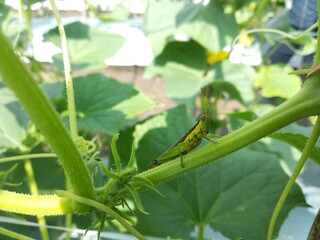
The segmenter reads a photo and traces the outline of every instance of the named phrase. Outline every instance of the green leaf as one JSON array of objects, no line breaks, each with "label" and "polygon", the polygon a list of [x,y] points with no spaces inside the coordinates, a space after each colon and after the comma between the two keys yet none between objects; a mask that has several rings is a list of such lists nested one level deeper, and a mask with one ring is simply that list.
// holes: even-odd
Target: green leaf
[{"label": "green leaf", "polygon": [[[155,103],[142,93],[127,84],[117,82],[117,81],[100,74],[94,74],[83,77],[74,78],[75,99],[77,115],[78,127],[92,131],[97,131],[113,135],[118,132],[123,125],[129,120],[135,117],[139,114],[154,107]],[[64,83],[55,83],[53,84],[45,84],[42,87],[49,98],[55,103],[57,110],[61,112],[67,109]]]},{"label": "green leaf", "polygon": [[146,13],[146,19],[147,19],[145,27],[151,47],[155,56],[161,53],[167,42],[170,37],[174,34],[176,30],[175,25],[176,25],[176,21],[175,17],[179,11],[183,8],[184,4],[183,2],[173,1],[158,1],[152,0],[148,2],[148,7]]},{"label": "green leaf", "polygon": [[234,85],[240,94],[240,97],[233,89],[233,96],[239,100],[241,95],[242,102],[246,103],[250,103],[254,98],[253,83],[253,79],[255,72],[253,68],[245,65],[239,64],[233,64],[228,61],[224,61],[219,63],[214,64],[213,70],[209,70],[214,74],[213,78],[215,81],[220,80],[224,80]]},{"label": "green leaf", "polygon": [[[188,239],[198,224],[204,224],[221,233],[232,240],[241,236],[248,239],[266,239],[268,224],[274,208],[288,178],[279,165],[276,155],[269,153],[244,149],[216,162],[212,165],[207,166],[173,181],[159,186],[159,190],[166,195],[164,199],[151,192],[144,192],[141,196],[144,207],[151,214],[147,216],[139,215],[139,221],[137,227],[140,231],[147,235]],[[275,231],[278,232],[281,224],[292,208],[296,206],[306,206],[302,193],[299,187],[295,185],[291,192],[281,213]]]},{"label": "green leaf", "polygon": [[[62,167],[58,162],[57,159],[51,158],[41,158],[43,159],[32,160],[32,165],[34,172],[35,177],[40,193],[46,194],[55,192],[56,189],[63,189],[65,186],[65,176]],[[38,151],[39,151],[43,149],[38,149]]]},{"label": "green leaf", "polygon": [[87,129],[91,131],[98,131],[112,135],[118,132],[121,127],[130,119],[137,116],[140,113],[148,109],[152,108],[155,104],[142,93],[133,88],[127,84],[120,83],[113,79],[108,78],[100,74],[95,74],[84,77],[74,78],[75,100],[77,113],[78,126],[81,128]]},{"label": "green leaf", "polygon": [[247,111],[245,112],[236,112],[229,114],[228,113],[229,119],[227,124],[227,128],[229,132],[231,132],[241,127],[248,122],[249,122],[255,119],[256,117],[253,112]]},{"label": "green leaf", "polygon": [[213,90],[217,91],[216,95],[223,94],[221,95],[226,95],[227,93],[227,97],[224,98],[226,99],[233,99],[237,100],[241,103],[243,103],[244,102],[239,91],[238,90],[234,85],[226,81],[221,80],[217,80],[212,83]]},{"label": "green leaf", "polygon": [[[294,124],[291,125],[278,131],[270,136],[271,137],[289,144],[297,149],[301,152],[302,152],[309,137],[311,133],[311,127],[304,127]],[[316,146],[315,146],[310,156],[310,158],[316,162],[316,163],[320,164],[320,148]]]},{"label": "green leaf", "polygon": [[205,69],[206,65],[206,60],[207,56],[206,51],[200,44],[192,40],[184,42],[174,41],[167,43],[162,53],[156,57],[154,61],[156,65],[165,66],[166,63],[171,62],[177,63],[194,69],[201,70]]},{"label": "green leaf", "polygon": [[184,65],[171,62],[167,63],[165,68],[162,69],[162,74],[164,78],[166,90],[169,98],[188,98],[194,96],[202,87],[210,82],[212,78],[212,74],[210,72],[205,76],[203,76],[203,71],[193,69],[185,66],[185,65]]},{"label": "green leaf", "polygon": [[[80,22],[74,22],[65,26],[65,32],[66,32],[69,55],[73,71],[74,70],[85,70],[92,69],[101,68],[105,66],[104,60],[113,56],[120,48],[124,44],[126,40],[122,37],[118,35],[110,33],[104,30],[84,24]],[[61,45],[58,29],[56,28],[51,30],[44,35],[45,39],[52,42],[56,45],[60,47]],[[61,53],[54,56],[54,61],[56,65],[63,69],[63,62]]]},{"label": "green leaf", "polygon": [[0,89],[0,133],[0,152],[6,148],[17,148],[22,151],[26,150],[26,148],[23,144],[22,141],[26,138],[29,121],[28,116],[25,111],[17,100],[13,93],[8,88],[4,87]]},{"label": "green leaf", "polygon": [[225,13],[223,8],[218,1],[209,1],[208,5],[204,5],[203,2],[196,4],[191,3],[186,5],[178,14],[176,17],[176,24],[178,28],[178,32],[185,34],[193,39],[198,42],[207,49],[216,52],[223,49],[225,46],[230,44],[237,34],[238,31],[234,16]]},{"label": "green leaf", "polygon": [[262,66],[260,67],[255,79],[255,88],[261,88],[261,92],[262,96],[267,97],[281,97],[286,99],[291,97],[299,91],[301,87],[301,81],[299,77],[295,75],[290,75],[288,74],[294,70],[290,66],[284,65],[273,65],[269,66]]},{"label": "green leaf", "polygon": [[59,100],[63,98],[65,94],[66,88],[65,89],[65,84],[62,82],[57,82],[55,83],[50,83],[42,84],[41,87],[42,89],[50,100]]}]

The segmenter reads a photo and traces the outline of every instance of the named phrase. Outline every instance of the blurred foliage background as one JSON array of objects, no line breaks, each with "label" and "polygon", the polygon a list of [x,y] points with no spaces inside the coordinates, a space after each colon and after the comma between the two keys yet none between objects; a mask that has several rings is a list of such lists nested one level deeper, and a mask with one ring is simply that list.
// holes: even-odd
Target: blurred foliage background
[{"label": "blurred foliage background", "polygon": [[[305,30],[317,21],[316,1],[251,0],[171,1],[136,1],[132,0],[114,1],[86,1],[76,6],[73,1],[57,1],[63,18],[74,79],[75,97],[80,134],[86,139],[94,139],[103,160],[110,168],[114,168],[113,158],[109,156],[109,144],[112,136],[119,131],[118,151],[124,163],[129,160],[132,141],[136,143],[136,163],[140,172],[145,171],[148,164],[157,157],[192,127],[198,116],[212,106],[210,132],[223,136],[251,121],[293,96],[300,88],[303,79],[299,76],[287,74],[294,70],[310,66],[316,46],[315,30],[295,41],[278,34],[261,32],[247,35],[246,30],[268,28],[280,30],[293,35]],[[273,209],[298,159],[312,127],[312,120],[305,119],[221,160],[159,186],[164,198],[150,191],[144,191],[140,196],[148,215],[137,213],[137,229],[145,235],[161,238],[199,239],[201,230],[204,238],[229,239],[265,239],[268,225]],[[0,5],[0,19],[1,29],[9,39],[68,127],[67,101],[63,79],[63,64],[60,50],[60,38],[47,1],[24,0],[16,8],[12,1],[2,1]],[[44,152],[50,152],[50,148],[34,126],[13,93],[0,81],[0,153],[3,157]],[[65,188],[63,170],[57,161],[52,159],[36,159],[31,161],[40,193],[53,193],[57,189]],[[317,206],[305,200],[307,185],[315,187],[314,181],[301,178],[300,183],[293,188],[274,230],[278,236],[282,225],[292,209],[310,205]],[[30,224],[22,225],[5,222],[10,218],[14,222],[36,222],[35,218],[1,212],[1,226],[39,239],[39,231]],[[25,193],[29,193],[29,181],[21,161],[15,170],[6,177],[6,182],[23,183],[17,187],[3,185],[3,189]],[[284,236],[295,236],[289,239],[302,239],[306,237],[311,223],[308,219],[299,229],[297,221],[293,229],[280,234],[279,240]],[[49,217],[46,224],[58,227],[49,231],[53,239],[63,239],[63,217]],[[92,224],[95,215],[89,214],[84,216],[74,216],[73,223],[74,229],[86,229]],[[95,187],[101,187],[108,180],[99,170],[95,176]],[[320,154],[318,147],[312,155],[313,168],[318,169]],[[124,231],[117,225],[109,221],[106,232]],[[1,163],[1,172],[9,169],[14,163]],[[201,102],[201,87],[205,96],[209,100],[206,105]],[[118,235],[118,239],[125,239],[125,235]],[[302,14],[301,7],[308,9]]]}]

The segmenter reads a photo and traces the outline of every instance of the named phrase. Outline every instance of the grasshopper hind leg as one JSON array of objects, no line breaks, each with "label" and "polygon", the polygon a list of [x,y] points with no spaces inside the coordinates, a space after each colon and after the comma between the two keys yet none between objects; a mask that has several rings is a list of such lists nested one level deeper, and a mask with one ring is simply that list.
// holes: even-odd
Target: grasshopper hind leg
[{"label": "grasshopper hind leg", "polygon": [[183,162],[183,156],[184,155],[180,154],[180,165],[182,169],[183,167],[184,169],[185,165]]},{"label": "grasshopper hind leg", "polygon": [[181,168],[184,168],[185,166],[185,164],[183,162],[183,155],[184,155],[180,148],[179,149],[180,163]]}]

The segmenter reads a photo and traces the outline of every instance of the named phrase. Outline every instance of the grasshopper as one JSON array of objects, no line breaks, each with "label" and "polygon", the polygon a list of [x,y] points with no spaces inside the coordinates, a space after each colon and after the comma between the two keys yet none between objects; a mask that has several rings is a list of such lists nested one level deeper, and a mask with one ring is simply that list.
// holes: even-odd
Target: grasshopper
[{"label": "grasshopper", "polygon": [[210,120],[209,118],[212,107],[211,107],[208,113],[202,114],[199,119],[191,129],[185,134],[174,144],[170,147],[162,154],[158,158],[154,160],[148,165],[148,169],[150,169],[160,165],[173,159],[180,156],[181,163],[181,167],[184,167],[182,156],[188,153],[197,147],[202,141],[202,137],[210,141],[216,143],[208,136],[209,130],[209,126]]}]

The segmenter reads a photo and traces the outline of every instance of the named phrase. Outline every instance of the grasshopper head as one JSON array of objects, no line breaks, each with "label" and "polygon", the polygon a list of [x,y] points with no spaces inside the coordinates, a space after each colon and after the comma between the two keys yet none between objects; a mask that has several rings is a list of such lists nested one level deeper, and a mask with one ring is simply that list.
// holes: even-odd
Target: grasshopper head
[{"label": "grasshopper head", "polygon": [[203,122],[206,122],[208,118],[208,115],[206,114],[202,114],[201,116],[200,114],[199,120]]},{"label": "grasshopper head", "polygon": [[160,165],[163,163],[162,161],[154,160],[148,165],[148,167],[146,168],[151,169]]},{"label": "grasshopper head", "polygon": [[201,125],[201,130],[204,135],[207,135],[209,132],[209,125],[210,123],[208,114],[202,114],[200,117],[199,122]]}]

